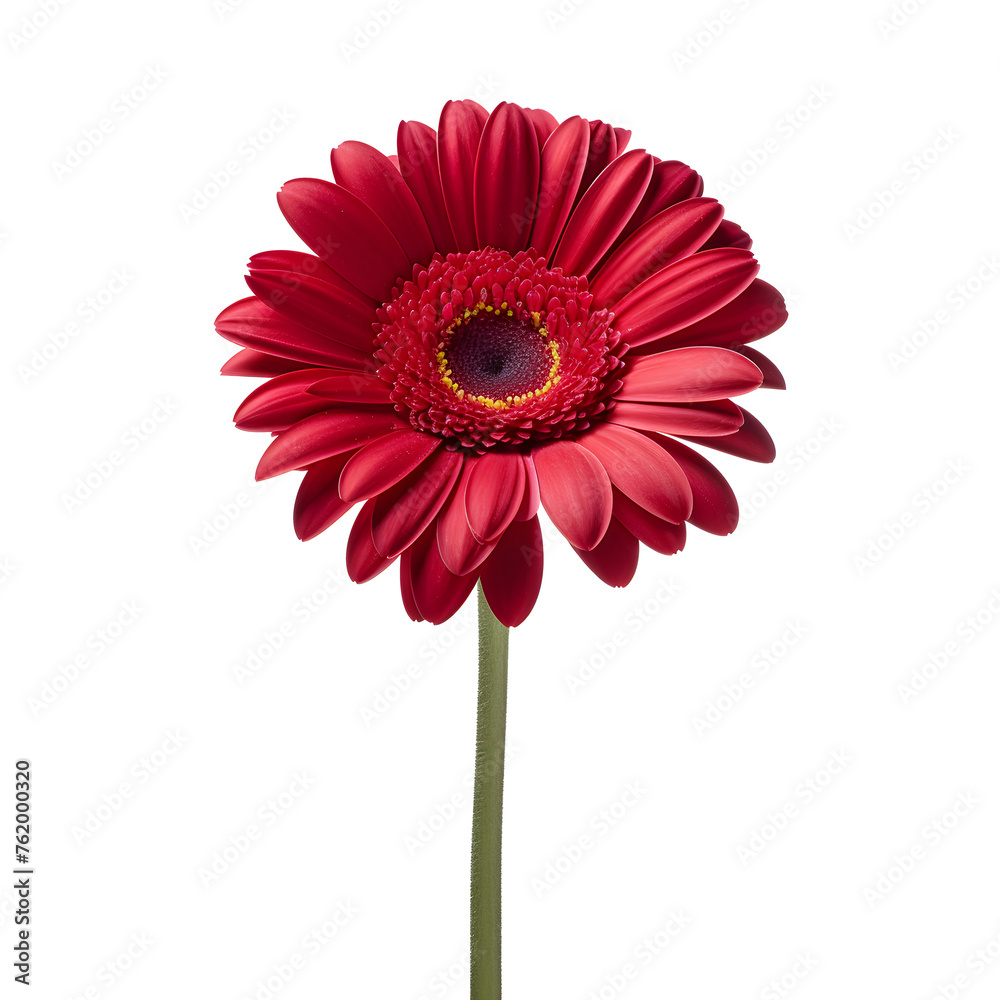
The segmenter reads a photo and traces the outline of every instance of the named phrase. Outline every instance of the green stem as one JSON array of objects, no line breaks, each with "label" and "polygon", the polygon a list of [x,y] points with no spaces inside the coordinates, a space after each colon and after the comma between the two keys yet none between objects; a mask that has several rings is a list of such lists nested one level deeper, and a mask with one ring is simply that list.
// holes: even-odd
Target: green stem
[{"label": "green stem", "polygon": [[480,584],[478,591],[479,627],[479,671],[476,756],[473,813],[471,885],[471,1000],[501,1000],[501,837],[507,692],[508,628],[500,623],[490,609]]}]

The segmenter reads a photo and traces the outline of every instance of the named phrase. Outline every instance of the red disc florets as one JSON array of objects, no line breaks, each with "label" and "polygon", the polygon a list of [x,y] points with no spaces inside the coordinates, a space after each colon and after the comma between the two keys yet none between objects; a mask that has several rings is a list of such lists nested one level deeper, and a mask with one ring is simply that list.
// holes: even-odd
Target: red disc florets
[{"label": "red disc florets", "polygon": [[515,254],[488,248],[467,253],[436,254],[429,264],[395,290],[392,299],[379,309],[376,357],[379,376],[392,386],[391,401],[416,429],[444,436],[452,447],[482,452],[495,445],[513,446],[581,432],[612,405],[623,364],[615,353],[619,340],[607,309],[592,311],[586,279],[549,268],[530,250]]}]

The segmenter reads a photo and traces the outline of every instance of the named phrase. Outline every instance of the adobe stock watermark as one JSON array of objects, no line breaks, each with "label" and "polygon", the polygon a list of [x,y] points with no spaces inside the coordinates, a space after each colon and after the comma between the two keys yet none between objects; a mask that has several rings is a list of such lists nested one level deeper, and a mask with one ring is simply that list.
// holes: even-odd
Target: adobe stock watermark
[{"label": "adobe stock watermark", "polygon": [[823,417],[816,428],[779,458],[780,463],[769,476],[756,480],[752,492],[740,500],[739,506],[741,520],[745,523],[751,520],[774,499],[820,454],[834,441],[844,428],[840,418],[835,416]]},{"label": "adobe stock watermark", "polygon": [[118,782],[112,790],[102,794],[100,801],[87,810],[83,817],[69,830],[77,846],[82,846],[100,833],[121,811],[174,757],[189,741],[189,737],[179,730],[170,730],[160,740],[156,746],[133,763],[124,778]]},{"label": "adobe stock watermark", "polygon": [[827,84],[814,84],[800,102],[780,116],[775,122],[770,133],[745,149],[724,179],[717,179],[710,189],[721,199],[730,198],[736,194],[774,158],[834,97],[833,89]]},{"label": "adobe stock watermark", "polygon": [[90,463],[90,468],[76,479],[73,485],[62,492],[59,499],[66,514],[74,514],[108,482],[157,432],[178,411],[178,405],[168,397],[161,397],[156,399],[152,409],[129,425],[119,436],[114,446],[106,453]]},{"label": "adobe stock watermark", "polygon": [[252,988],[242,994],[240,1000],[275,1000],[285,989],[311,961],[321,956],[349,925],[359,917],[361,911],[358,905],[349,900],[338,901],[324,920],[308,930],[294,950],[276,963],[258,979]]},{"label": "adobe stock watermark", "polygon": [[897,684],[896,691],[903,706],[909,706],[961,656],[965,650],[981,636],[1000,616],[1000,588],[994,587],[987,600],[964,617],[954,630],[954,636],[935,649],[929,650],[920,664],[912,668],[905,679]]},{"label": "adobe stock watermark", "polygon": [[15,565],[10,557],[0,557],[0,586],[5,585],[14,575],[17,571],[18,567]]},{"label": "adobe stock watermark", "polygon": [[345,61],[349,64],[372,45],[404,10],[407,3],[412,4],[412,0],[388,0],[384,5],[373,10],[365,20],[355,25],[348,40],[341,41],[340,48]]},{"label": "adobe stock watermark", "polygon": [[428,979],[423,992],[415,1000],[439,1000],[450,992],[455,986],[467,986],[471,964],[469,956],[465,954],[454,961],[444,968],[437,971]]},{"label": "adobe stock watermark", "polygon": [[473,99],[482,104],[486,104],[501,86],[500,80],[489,73],[478,75],[475,81],[466,91]]},{"label": "adobe stock watermark", "polygon": [[303,771],[293,773],[291,781],[280,791],[266,800],[255,812],[252,819],[236,833],[230,835],[225,843],[212,853],[211,857],[197,869],[197,874],[203,888],[209,888],[216,884],[242,860],[255,844],[259,842],[269,830],[273,829],[317,783],[317,779]]},{"label": "adobe stock watermark", "polygon": [[910,22],[913,17],[923,9],[930,0],[899,0],[876,22],[876,26],[883,40],[887,40],[895,35]]},{"label": "adobe stock watermark", "polygon": [[732,0],[732,3],[722,7],[714,14],[707,18],[703,19],[698,29],[686,36],[683,46],[673,51],[673,62],[678,72],[683,72],[692,65],[739,19],[739,15],[750,8],[753,0]]},{"label": "adobe stock watermark", "polygon": [[733,710],[756,685],[758,681],[768,676],[801,641],[810,628],[800,618],[785,621],[783,632],[769,644],[758,649],[749,659],[749,667],[725,684],[719,692],[707,702],[701,714],[693,716],[691,721],[698,736],[703,737],[728,717]]},{"label": "adobe stock watermark", "polygon": [[116,267],[111,271],[110,275],[96,290],[79,301],[73,310],[72,319],[68,319],[61,327],[53,331],[32,351],[31,355],[17,366],[17,374],[22,384],[26,386],[37,379],[54,361],[58,359],[85,330],[91,326],[132,283],[134,276],[128,268]]},{"label": "adobe stock watermark", "polygon": [[296,121],[296,114],[283,105],[271,108],[267,120],[244,137],[222,164],[211,170],[206,178],[195,187],[186,201],[179,202],[177,208],[183,223],[189,224],[202,215],[229,187],[234,180],[286,131],[288,127]]},{"label": "adobe stock watermark", "polygon": [[1000,271],[1000,261],[996,252],[981,257],[976,267],[964,279],[953,286],[944,296],[942,304],[906,334],[895,349],[888,352],[887,358],[893,372],[899,372],[905,367],[935,338],[985,289],[991,287],[994,279]]},{"label": "adobe stock watermark", "polygon": [[764,822],[753,828],[744,841],[737,846],[736,855],[744,867],[761,856],[819,797],[823,795],[854,761],[854,756],[842,748],[832,752],[823,764],[795,786],[791,795],[786,800],[766,814]]},{"label": "adobe stock watermark", "polygon": [[871,198],[855,210],[853,221],[844,223],[843,230],[849,244],[853,244],[868,232],[912,189],[913,185],[925,176],[955,144],[962,137],[953,126],[943,126],[938,129],[933,137],[919,150],[906,158],[898,171],[891,179],[875,190]]},{"label": "adobe stock watermark", "polygon": [[638,780],[627,783],[622,793],[614,801],[591,816],[584,830],[577,837],[567,844],[562,845],[558,852],[546,863],[541,873],[529,881],[537,899],[540,899],[557,885],[614,830],[646,795],[649,791]]},{"label": "adobe stock watermark", "polygon": [[18,912],[18,899],[11,890],[6,890],[0,898],[0,928],[4,927],[10,920],[15,919]]},{"label": "adobe stock watermark", "polygon": [[225,20],[225,18],[243,6],[244,0],[213,0],[212,5],[212,9],[217,15],[220,21]]},{"label": "adobe stock watermark", "polygon": [[796,953],[788,969],[770,980],[760,991],[758,995],[761,1000],[783,1000],[793,992],[819,965],[819,961],[808,951]]},{"label": "adobe stock watermark", "polygon": [[682,909],[672,909],[654,930],[648,933],[633,949],[628,958],[612,971],[604,976],[601,985],[587,993],[587,1000],[614,1000],[626,991],[641,975],[642,971],[670,949],[674,943],[693,922],[693,918]]},{"label": "adobe stock watermark", "polygon": [[26,700],[33,718],[37,718],[60,699],[95,662],[102,655],[119,642],[146,611],[136,600],[125,600],[113,616],[85,637],[78,652],[70,659],[57,666],[42,684],[37,693]]},{"label": "adobe stock watermark", "polygon": [[132,935],[128,943],[109,959],[101,964],[93,980],[87,985],[73,993],[72,1000],[99,1000],[120,983],[123,977],[127,975],[152,949],[154,942],[147,932],[137,932]]},{"label": "adobe stock watermark", "polygon": [[217,542],[236,522],[253,503],[260,493],[268,487],[269,481],[257,481],[250,475],[243,488],[221,503],[209,516],[205,518],[194,532],[189,533],[187,540],[189,548],[193,555],[200,556]]},{"label": "adobe stock watermark", "polygon": [[545,11],[545,19],[550,29],[555,29],[565,24],[586,4],[588,0],[560,0],[557,4],[548,7]]},{"label": "adobe stock watermark", "polygon": [[455,646],[457,642],[474,628],[475,616],[466,607],[444,625],[436,627],[433,635],[419,647],[414,657],[405,667],[391,673],[382,683],[370,700],[359,706],[359,716],[367,729],[380,720],[412,690],[415,684],[426,676],[426,671],[440,662]]},{"label": "adobe stock watermark", "polygon": [[973,987],[981,977],[1000,964],[1000,933],[994,932],[989,938],[966,955],[960,971],[956,972],[943,983],[937,982],[935,992],[928,1000],[955,1000],[967,990]]},{"label": "adobe stock watermark", "polygon": [[871,570],[908,535],[921,519],[937,506],[972,470],[963,459],[953,459],[941,473],[927,485],[914,492],[907,508],[882,524],[879,533],[870,539],[860,553],[856,553],[853,559],[854,568],[862,576]]},{"label": "adobe stock watermark", "polygon": [[578,657],[576,669],[565,674],[564,679],[569,695],[575,696],[596,678],[609,665],[637,634],[658,618],[681,591],[681,586],[676,580],[660,580],[654,591],[628,611],[622,621],[622,625],[595,646],[593,652],[587,657]]},{"label": "adobe stock watermark", "polygon": [[22,16],[15,29],[8,31],[8,41],[12,49],[16,53],[23,51],[61,12],[72,0],[40,0],[35,4],[31,13]]},{"label": "adobe stock watermark", "polygon": [[231,666],[233,676],[241,686],[254,677],[297,635],[303,626],[312,621],[326,609],[336,595],[350,580],[344,569],[330,569],[316,585],[293,602],[288,615],[265,632],[253,643],[245,648],[243,659]]},{"label": "adobe stock watermark", "polygon": [[[469,771],[463,777],[458,788],[450,795],[434,804],[409,833],[403,837],[403,845],[411,858],[426,847],[468,807],[472,806],[475,778],[473,771]],[[504,753],[505,767],[521,749],[509,739],[505,742]],[[490,778],[496,771],[496,761],[487,761],[485,765],[485,775]]]},{"label": "adobe stock watermark", "polygon": [[141,77],[114,97],[101,117],[83,129],[79,135],[67,144],[60,159],[53,159],[51,166],[56,179],[63,181],[88,160],[122,124],[133,116],[168,78],[168,72],[159,65],[145,67]]},{"label": "adobe stock watermark", "polygon": [[962,791],[949,807],[922,828],[916,840],[900,852],[895,853],[886,867],[878,872],[874,880],[861,891],[870,911],[886,899],[931,856],[934,851],[947,841],[951,836],[975,810],[981,801],[977,793],[973,791]]}]

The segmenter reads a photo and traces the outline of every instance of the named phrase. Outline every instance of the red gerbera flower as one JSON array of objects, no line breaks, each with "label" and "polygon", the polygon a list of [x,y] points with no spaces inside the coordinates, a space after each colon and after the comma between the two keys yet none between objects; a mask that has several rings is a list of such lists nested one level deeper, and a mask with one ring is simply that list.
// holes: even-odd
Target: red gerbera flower
[{"label": "red gerbera flower", "polygon": [[222,372],[270,379],[248,396],[235,415],[237,427],[276,434],[257,467],[258,480],[305,469],[293,510],[299,538],[313,538],[361,502],[346,550],[351,579],[366,582],[399,559],[403,602],[412,619],[441,623],[458,610],[478,580],[500,623],[518,625],[535,604],[543,572],[539,503],[589,568],[611,586],[627,585],[636,570],[640,542],[669,555],[684,546],[686,521],[720,535],[734,530],[738,514],[734,493],[715,467],[678,438],[758,461],[772,461],[774,444],[759,422],[730,399],[761,386],[784,387],[779,371],[748,344],[774,331],[787,319],[782,296],[759,278],[748,235],[729,220],[689,166],[626,147],[630,132],[576,116],[560,123],[549,113],[502,103],[490,114],[470,99],[445,105],[437,132],[418,122],[401,122],[393,158],[361,142],[345,142],[332,151],[334,182],[310,178],[289,181],[277,195],[282,214],[313,253],[274,250],[252,257],[247,282],[254,295],[232,304],[217,318],[218,333],[243,347]]}]

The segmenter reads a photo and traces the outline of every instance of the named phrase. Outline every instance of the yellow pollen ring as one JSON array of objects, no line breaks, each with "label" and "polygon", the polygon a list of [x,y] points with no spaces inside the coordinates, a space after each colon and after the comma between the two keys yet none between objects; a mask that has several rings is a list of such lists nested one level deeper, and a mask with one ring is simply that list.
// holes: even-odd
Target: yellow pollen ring
[{"label": "yellow pollen ring", "polygon": [[[507,316],[515,315],[505,301],[498,307],[481,302],[466,310],[449,324],[437,346],[436,359],[442,383],[461,399],[466,398],[466,391],[451,378],[452,373],[446,353],[446,345],[452,333],[458,328],[480,312],[497,313],[505,312]],[[546,382],[541,388],[528,391],[524,394],[508,396],[504,399],[495,399],[481,395],[467,397],[490,409],[505,410],[546,394],[559,380],[560,354],[558,344],[553,340],[548,340],[548,345],[552,357],[552,361]],[[543,323],[539,312],[530,312],[528,317],[541,337],[548,339],[548,332]]]}]

